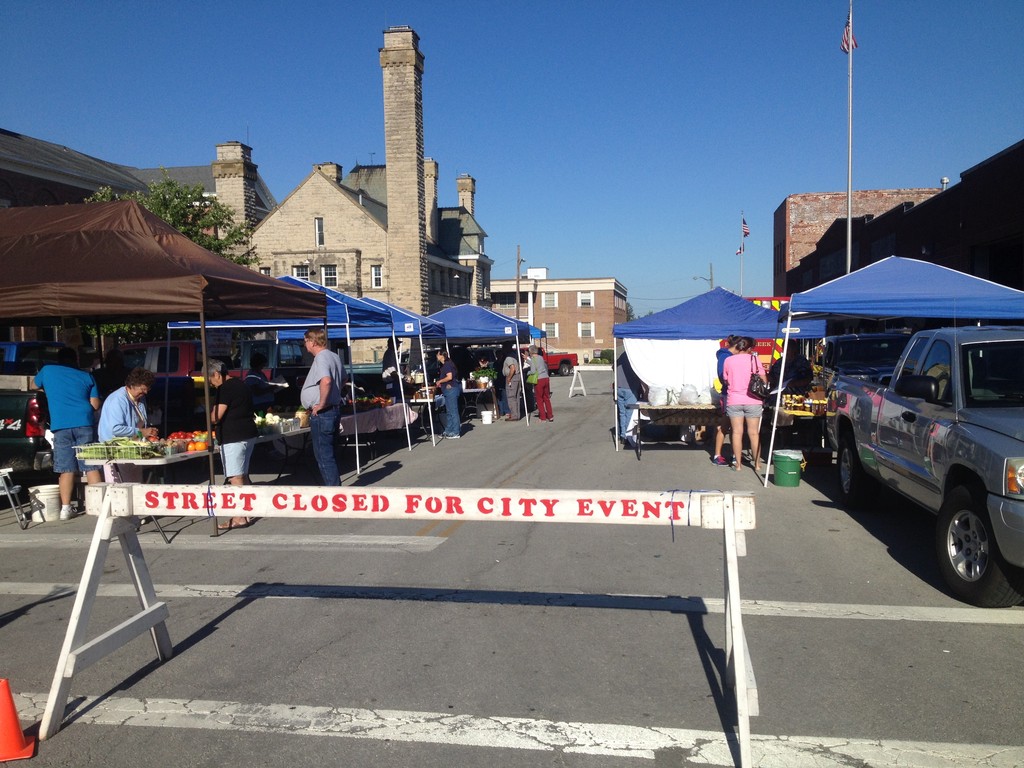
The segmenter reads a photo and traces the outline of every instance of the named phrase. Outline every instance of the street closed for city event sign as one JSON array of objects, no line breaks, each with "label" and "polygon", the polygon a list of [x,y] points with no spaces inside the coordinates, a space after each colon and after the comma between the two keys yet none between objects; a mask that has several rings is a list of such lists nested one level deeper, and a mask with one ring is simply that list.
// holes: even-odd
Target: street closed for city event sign
[{"label": "street closed for city event sign", "polygon": [[[178,485],[140,485],[124,484],[105,488],[112,516],[136,515],[289,517],[296,518],[416,519],[437,518],[467,521],[512,521],[621,524],[680,525],[721,528],[720,516],[701,513],[700,491],[587,491],[518,489],[384,488],[351,489],[299,486],[294,487]],[[736,529],[753,529],[754,518],[741,512],[737,516]]]}]

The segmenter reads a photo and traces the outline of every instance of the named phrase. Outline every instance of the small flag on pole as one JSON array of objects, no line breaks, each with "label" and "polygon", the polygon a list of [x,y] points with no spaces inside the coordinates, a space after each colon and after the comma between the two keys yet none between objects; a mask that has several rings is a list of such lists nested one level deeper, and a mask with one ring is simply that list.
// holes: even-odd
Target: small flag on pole
[{"label": "small flag on pole", "polygon": [[850,14],[848,15],[842,38],[840,47],[843,53],[848,54],[854,49],[858,48],[858,44],[852,29],[852,18]]},{"label": "small flag on pole", "polygon": [[745,218],[741,219],[742,223],[742,236],[745,237],[749,236],[750,230],[746,222],[745,223]]}]

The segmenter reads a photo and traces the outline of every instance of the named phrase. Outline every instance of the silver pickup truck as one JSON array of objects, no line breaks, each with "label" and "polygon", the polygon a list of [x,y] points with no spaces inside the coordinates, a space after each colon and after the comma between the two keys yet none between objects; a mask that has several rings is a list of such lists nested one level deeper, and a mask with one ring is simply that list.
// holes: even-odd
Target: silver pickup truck
[{"label": "silver pickup truck", "polygon": [[841,500],[851,506],[866,505],[879,482],[938,515],[934,544],[941,573],[955,596],[982,607],[1007,607],[1024,601],[1024,328],[967,327],[922,331],[911,338],[895,370],[890,387],[839,375],[830,394],[828,434],[838,459]]}]

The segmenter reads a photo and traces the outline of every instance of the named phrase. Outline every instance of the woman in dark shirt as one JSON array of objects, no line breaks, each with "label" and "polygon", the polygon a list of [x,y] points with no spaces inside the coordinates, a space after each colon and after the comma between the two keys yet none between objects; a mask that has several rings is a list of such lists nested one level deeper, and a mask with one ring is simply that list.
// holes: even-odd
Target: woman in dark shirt
[{"label": "woman in dark shirt", "polygon": [[[251,391],[241,380],[228,375],[227,367],[222,361],[212,360],[206,365],[206,375],[211,386],[216,388],[216,395],[211,412],[211,421],[214,425],[221,451],[224,470],[227,482],[233,485],[244,485],[249,483],[248,468],[258,431],[255,424]],[[220,530],[244,527],[253,523],[249,517],[233,517],[228,522],[217,525]]]}]

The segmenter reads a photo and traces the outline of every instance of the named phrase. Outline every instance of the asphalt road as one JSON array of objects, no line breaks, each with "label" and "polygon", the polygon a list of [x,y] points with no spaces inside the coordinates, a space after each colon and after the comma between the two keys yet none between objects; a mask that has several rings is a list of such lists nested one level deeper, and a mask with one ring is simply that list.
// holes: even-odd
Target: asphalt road
[{"label": "asphalt road", "polygon": [[[140,537],[158,591],[169,604],[174,657],[160,665],[146,636],[76,675],[66,727],[40,745],[32,764],[40,766],[421,766],[578,766],[582,767],[734,765],[732,701],[723,684],[722,533],[685,528],[547,524],[523,522],[267,520],[213,539],[208,520],[166,518],[170,546],[148,525]],[[612,443],[611,373],[585,373],[588,396],[567,397],[568,379],[553,379],[555,422],[470,424],[459,441],[386,444],[358,477],[346,451],[347,486],[747,491],[756,497],[757,530],[749,531],[739,569],[745,627],[759,690],[760,715],[751,721],[756,766],[1007,766],[1024,764],[1020,707],[1023,608],[991,612],[963,605],[944,593],[931,552],[932,519],[885,493],[869,512],[851,514],[834,505],[834,467],[808,467],[798,488],[763,487],[750,468],[737,472],[711,465],[706,449],[669,443],[650,446],[640,460]],[[48,692],[94,524],[89,516],[20,530],[7,510],[0,517],[0,676],[8,678],[24,725],[39,719]],[[124,620],[136,607],[116,545],[105,563],[104,581],[89,624],[93,635]],[[280,484],[315,483],[311,459],[288,468]],[[275,482],[274,458],[260,454],[254,482]]]}]

